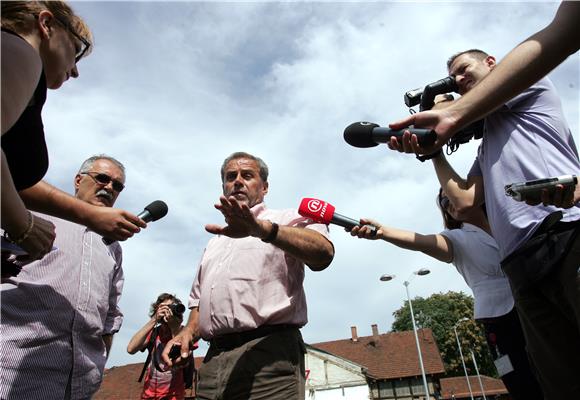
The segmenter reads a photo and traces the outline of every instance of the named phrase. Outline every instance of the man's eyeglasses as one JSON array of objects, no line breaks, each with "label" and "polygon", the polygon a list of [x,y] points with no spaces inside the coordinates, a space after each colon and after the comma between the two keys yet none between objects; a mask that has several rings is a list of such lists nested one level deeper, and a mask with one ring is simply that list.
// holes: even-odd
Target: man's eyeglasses
[{"label": "man's eyeglasses", "polygon": [[67,23],[60,18],[55,16],[55,19],[77,39],[81,43],[78,47],[75,43],[76,52],[75,59],[75,64],[79,62],[79,61],[86,53],[92,44],[87,40],[81,36],[71,27],[69,23]]},{"label": "man's eyeglasses", "polygon": [[450,202],[447,196],[441,196],[440,199],[440,205],[442,209],[443,210],[447,210],[448,206],[449,206]]},{"label": "man's eyeglasses", "polygon": [[99,184],[106,185],[112,182],[112,189],[119,193],[124,189],[125,185],[121,182],[112,178],[108,175],[103,173],[93,172],[81,172],[80,175],[87,175],[91,177],[95,182]]}]

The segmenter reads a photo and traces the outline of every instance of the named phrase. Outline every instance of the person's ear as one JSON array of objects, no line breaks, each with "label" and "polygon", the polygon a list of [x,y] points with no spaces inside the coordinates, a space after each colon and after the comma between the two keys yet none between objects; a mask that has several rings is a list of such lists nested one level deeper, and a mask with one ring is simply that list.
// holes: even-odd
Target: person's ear
[{"label": "person's ear", "polygon": [[487,56],[485,60],[485,64],[491,69],[494,69],[497,64],[496,65],[496,61],[495,57],[491,56]]},{"label": "person's ear", "polygon": [[74,179],[74,181],[75,195],[78,190],[80,185],[81,178],[82,180],[82,176],[81,174],[77,174]]},{"label": "person's ear", "polygon": [[267,180],[266,183],[265,181],[263,185],[263,189],[262,191],[264,196],[268,193],[269,185]]},{"label": "person's ear", "polygon": [[55,20],[54,16],[49,10],[44,10],[39,13],[38,18],[38,28],[42,39],[50,39],[54,25]]}]

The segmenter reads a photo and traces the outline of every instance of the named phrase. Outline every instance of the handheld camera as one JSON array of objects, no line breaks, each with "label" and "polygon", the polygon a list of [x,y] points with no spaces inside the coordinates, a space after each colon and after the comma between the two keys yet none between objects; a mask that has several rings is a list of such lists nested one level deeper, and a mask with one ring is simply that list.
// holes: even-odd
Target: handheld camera
[{"label": "handheld camera", "polygon": [[529,200],[535,202],[540,202],[542,190],[546,189],[551,193],[555,192],[556,185],[561,185],[565,187],[577,185],[577,177],[574,175],[564,175],[562,176],[549,178],[523,182],[510,184],[505,186],[505,191],[506,195],[511,197],[517,201],[524,201]]},{"label": "handheld camera", "polygon": [[[423,89],[419,88],[408,91],[404,94],[404,103],[410,108],[419,105],[419,110],[422,111],[430,110],[434,105],[434,100],[437,95],[457,92],[458,88],[454,78],[449,76],[427,85]],[[469,142],[472,138],[479,139],[483,136],[483,120],[478,120],[458,132],[451,138],[447,144],[447,154],[451,154],[457,150],[460,145]]]},{"label": "handheld camera", "polygon": [[173,314],[174,316],[179,317],[183,315],[185,311],[185,307],[183,304],[179,303],[171,303],[173,304],[169,304],[168,306]]}]

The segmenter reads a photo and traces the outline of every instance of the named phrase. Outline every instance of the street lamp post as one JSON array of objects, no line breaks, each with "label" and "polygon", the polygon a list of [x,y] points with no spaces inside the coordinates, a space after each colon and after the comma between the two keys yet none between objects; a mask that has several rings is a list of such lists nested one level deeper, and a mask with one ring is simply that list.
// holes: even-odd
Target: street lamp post
[{"label": "street lamp post", "polygon": [[478,367],[473,350],[471,348],[470,350],[472,359],[474,366],[475,367],[478,379],[482,394],[483,398],[483,400],[486,400],[484,389],[479,371]]},{"label": "street lamp post", "polygon": [[[415,321],[413,309],[408,287],[412,278],[412,274],[410,278],[403,283],[406,289],[406,293],[411,315],[412,323],[419,361],[426,398],[430,400],[430,394],[425,372],[420,345],[418,337],[417,329]],[[416,275],[423,276],[428,274],[431,272],[427,269],[423,268],[419,270],[412,273]],[[379,279],[382,281],[389,281],[393,279],[395,275],[384,275]]]},{"label": "street lamp post", "polygon": [[468,318],[462,318],[453,327],[456,338],[459,351],[465,375],[468,388],[470,395],[471,400],[474,400],[473,394],[469,379],[461,347],[458,334],[457,331],[457,326],[462,322],[468,320]]}]

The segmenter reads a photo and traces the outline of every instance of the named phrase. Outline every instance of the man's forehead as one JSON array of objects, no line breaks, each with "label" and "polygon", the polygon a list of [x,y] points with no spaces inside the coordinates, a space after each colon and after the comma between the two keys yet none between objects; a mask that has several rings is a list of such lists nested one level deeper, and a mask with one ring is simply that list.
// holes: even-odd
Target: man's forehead
[{"label": "man's forehead", "polygon": [[230,160],[226,166],[225,170],[226,172],[231,171],[235,171],[240,169],[245,170],[258,170],[259,168],[258,163],[254,160],[246,158],[240,158],[236,159]]},{"label": "man's forehead", "polygon": [[113,162],[109,160],[105,159],[97,159],[93,164],[92,170],[96,172],[107,172],[110,174],[114,174],[120,177],[124,180],[125,178],[122,170]]},{"label": "man's forehead", "polygon": [[465,53],[461,55],[455,58],[455,59],[452,63],[448,71],[452,71],[457,68],[460,64],[475,61],[477,61],[477,57],[476,59],[472,54],[468,53]]}]

